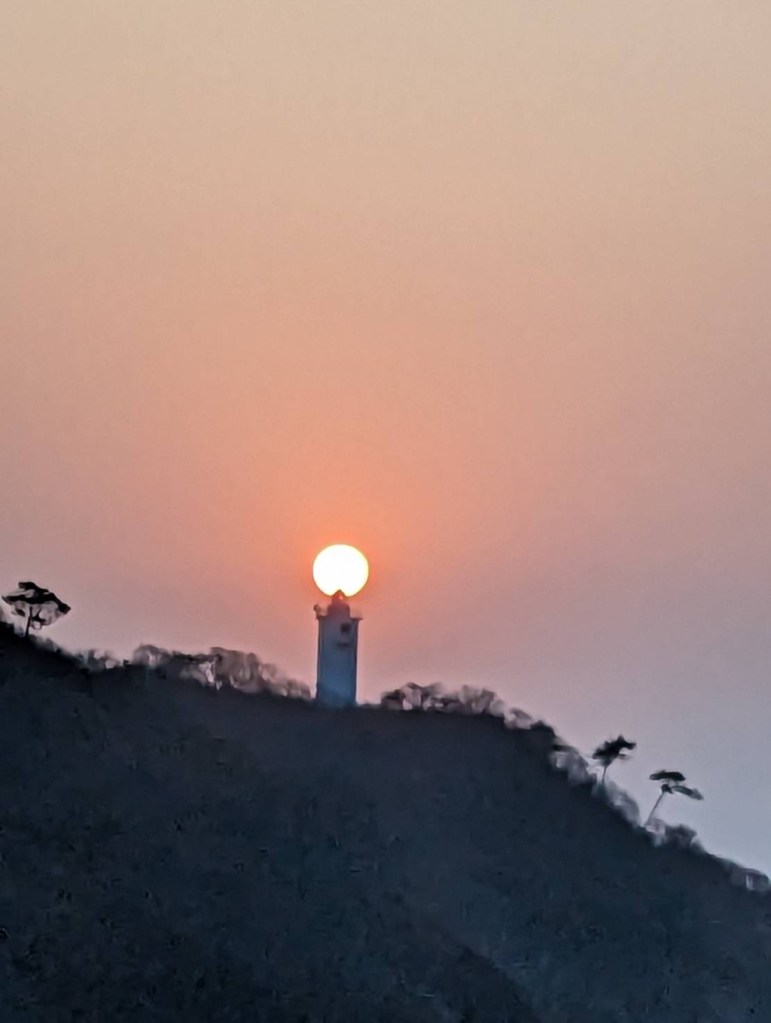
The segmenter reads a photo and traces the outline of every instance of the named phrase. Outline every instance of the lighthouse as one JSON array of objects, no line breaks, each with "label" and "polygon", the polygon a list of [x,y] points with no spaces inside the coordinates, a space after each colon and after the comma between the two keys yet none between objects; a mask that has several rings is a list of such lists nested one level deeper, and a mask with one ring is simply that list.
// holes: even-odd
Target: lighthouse
[{"label": "lighthouse", "polygon": [[314,609],[318,625],[317,672],[316,701],[330,707],[342,707],[356,705],[358,642],[358,628],[361,616],[352,612],[348,598],[361,590],[368,578],[369,568],[367,560],[359,550],[348,545],[337,544],[326,548],[316,557],[313,567],[313,578],[321,592],[331,599],[328,604],[315,604]]},{"label": "lighthouse", "polygon": [[328,605],[314,605],[318,625],[318,642],[316,699],[320,704],[338,707],[356,705],[357,656],[359,616],[353,614],[343,592],[339,590],[332,597]]}]

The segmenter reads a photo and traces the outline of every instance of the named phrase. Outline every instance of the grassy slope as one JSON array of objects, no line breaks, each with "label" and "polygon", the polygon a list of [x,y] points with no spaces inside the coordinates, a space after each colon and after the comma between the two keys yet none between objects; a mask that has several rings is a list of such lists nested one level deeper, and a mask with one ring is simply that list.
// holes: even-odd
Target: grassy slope
[{"label": "grassy slope", "polygon": [[207,690],[126,670],[107,674],[88,695],[81,674],[63,659],[7,638],[5,647],[0,659],[0,920],[9,937],[0,946],[0,980],[6,1020],[113,1020],[440,1021],[727,1023],[771,1019],[770,900],[732,888],[715,862],[675,849],[657,850],[585,790],[572,789],[544,760],[542,733],[510,732],[493,720],[369,711],[324,712],[300,703]]}]

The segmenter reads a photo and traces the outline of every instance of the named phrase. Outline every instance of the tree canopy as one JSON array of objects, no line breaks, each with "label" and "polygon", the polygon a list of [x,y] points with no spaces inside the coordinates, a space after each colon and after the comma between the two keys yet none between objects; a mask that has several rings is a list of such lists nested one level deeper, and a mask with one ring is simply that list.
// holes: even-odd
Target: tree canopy
[{"label": "tree canopy", "polygon": [[26,622],[25,635],[29,634],[31,629],[39,630],[46,626],[51,624],[71,611],[71,607],[50,590],[31,581],[19,581],[16,591],[2,597],[3,601],[11,607],[14,615],[24,618]]}]

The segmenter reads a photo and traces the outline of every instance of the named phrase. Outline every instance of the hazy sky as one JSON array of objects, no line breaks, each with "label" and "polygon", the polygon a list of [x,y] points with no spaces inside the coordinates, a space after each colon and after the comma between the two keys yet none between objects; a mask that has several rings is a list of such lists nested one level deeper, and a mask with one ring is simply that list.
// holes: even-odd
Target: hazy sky
[{"label": "hazy sky", "polygon": [[2,398],[0,561],[3,588],[29,577],[54,588],[75,610],[49,634],[63,643],[129,652],[141,640],[193,650],[216,644],[254,650],[309,682],[316,671],[311,557],[330,541],[356,543],[370,556],[373,580],[358,602],[363,611],[360,691],[364,699],[406,681],[482,684],[549,722],[585,751],[619,730],[640,742],[635,760],[615,771],[648,809],[656,793],[646,774],[661,767],[682,769],[707,795],[702,805],[671,801],[663,816],[692,823],[709,847],[771,871],[769,755],[771,508],[771,5],[765,0],[564,0],[6,0],[0,7]]}]

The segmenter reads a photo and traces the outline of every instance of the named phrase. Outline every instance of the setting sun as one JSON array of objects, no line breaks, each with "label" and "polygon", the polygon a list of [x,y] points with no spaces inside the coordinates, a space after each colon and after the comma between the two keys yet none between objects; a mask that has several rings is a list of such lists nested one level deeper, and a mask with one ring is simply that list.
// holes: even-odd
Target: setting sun
[{"label": "setting sun", "polygon": [[328,547],[321,551],[314,560],[313,569],[313,578],[319,589],[329,597],[341,590],[346,597],[352,596],[360,591],[368,580],[369,566],[366,558],[357,548],[347,545],[337,544]]}]

